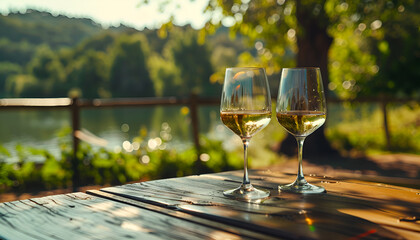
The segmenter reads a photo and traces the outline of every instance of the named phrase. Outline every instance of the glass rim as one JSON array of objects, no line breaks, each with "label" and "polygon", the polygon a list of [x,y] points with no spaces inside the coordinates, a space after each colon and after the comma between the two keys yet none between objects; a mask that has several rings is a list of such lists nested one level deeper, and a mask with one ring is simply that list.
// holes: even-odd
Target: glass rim
[{"label": "glass rim", "polygon": [[319,67],[295,67],[293,68],[282,68],[283,71],[283,69],[292,70],[303,70],[308,69],[312,69],[316,70],[321,68]]},{"label": "glass rim", "polygon": [[237,69],[266,69],[262,67],[248,66],[250,67],[227,67],[226,70]]}]

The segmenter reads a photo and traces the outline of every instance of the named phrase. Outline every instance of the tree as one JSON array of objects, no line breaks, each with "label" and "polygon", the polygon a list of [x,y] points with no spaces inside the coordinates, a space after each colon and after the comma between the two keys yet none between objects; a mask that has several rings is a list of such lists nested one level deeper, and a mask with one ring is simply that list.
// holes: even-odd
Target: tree
[{"label": "tree", "polygon": [[59,59],[57,55],[46,45],[41,45],[37,50],[35,55],[29,63],[27,67],[29,72],[37,80],[32,84],[28,84],[24,86],[22,91],[24,94],[20,97],[57,97],[59,96],[64,97],[60,93],[55,91],[54,87],[63,83],[66,80],[64,68]]},{"label": "tree", "polygon": [[86,51],[93,50],[98,52],[102,52],[106,53],[111,47],[115,42],[118,35],[112,32],[107,31],[102,33],[86,39],[79,44],[75,47],[73,53],[73,57],[77,58],[83,55]]},{"label": "tree", "polygon": [[198,43],[198,34],[193,29],[182,30],[178,30],[173,31],[168,42],[165,46],[164,55],[167,59],[172,61],[178,69],[180,76],[182,86],[177,95],[186,96],[190,95],[191,93],[208,96],[214,93],[220,85],[217,83],[210,83],[210,76],[214,73],[210,59],[210,53],[207,45]]},{"label": "tree", "polygon": [[[108,87],[109,73],[109,65],[107,57],[105,53],[92,50],[89,50],[83,55],[79,57],[76,61],[72,63],[72,69],[69,75],[67,83],[61,87],[67,92],[72,90],[79,89],[81,97],[93,99],[91,98],[109,97]],[[56,89],[60,89],[60,86],[56,86],[55,90]]]},{"label": "tree", "polygon": [[131,36],[127,35],[124,35],[118,38],[113,50],[113,59],[111,64],[110,81],[110,89],[113,97],[148,97],[155,96],[155,92],[154,85],[150,77],[150,74],[147,67],[148,49],[147,41],[144,36],[139,34]]},{"label": "tree", "polygon": [[34,76],[27,74],[16,74],[9,76],[7,79],[5,88],[7,93],[15,97],[15,96],[20,97],[38,97],[38,93],[43,91],[42,87]]},{"label": "tree", "polygon": [[406,96],[415,96],[420,94],[420,82],[414,79],[420,79],[420,73],[417,69],[420,64],[420,32],[418,27],[420,26],[420,3],[415,1],[383,1],[378,13],[376,9],[371,10],[380,17],[372,19],[368,29],[363,30],[363,25],[358,26],[361,35],[366,37],[368,50],[375,57],[375,64],[373,67],[373,74],[363,82],[361,78],[355,83],[356,89],[356,94],[364,96],[380,95],[397,97]]},{"label": "tree", "polygon": [[[213,35],[206,37],[206,42],[209,46],[211,50],[211,61],[214,69],[218,72],[224,72],[227,67],[231,67],[236,66],[239,62],[238,56],[247,51],[250,50],[248,46],[244,37],[240,35],[236,36],[233,40],[229,35],[229,29],[224,27],[220,27]],[[222,79],[216,79],[220,82],[222,82]]]},{"label": "tree", "polygon": [[376,1],[368,2],[358,1],[357,4],[344,2],[336,7],[332,6],[328,7],[339,12],[341,20],[330,26],[329,31],[335,40],[330,50],[330,66],[331,82],[330,89],[341,97],[350,98],[361,96],[382,96],[395,97],[420,95],[420,82],[413,80],[419,78],[420,73],[416,70],[420,60],[420,46],[418,26],[420,25],[420,5],[414,1]]},{"label": "tree", "polygon": [[9,75],[16,75],[21,73],[22,72],[22,68],[20,65],[9,62],[0,62],[0,98],[6,97],[8,92],[6,90],[6,81]]},{"label": "tree", "polygon": [[2,38],[0,38],[0,62],[5,61],[21,65],[21,66],[25,65],[30,61],[34,54],[36,49],[36,45],[34,45],[26,41],[18,42],[12,41],[2,36]]},{"label": "tree", "polygon": [[[358,30],[369,25],[372,31],[366,31],[360,43],[367,44],[364,40],[368,38],[377,39],[383,32],[378,30],[383,22],[387,21],[387,25],[396,25],[402,28],[404,24],[395,24],[391,22],[399,18],[414,21],[405,23],[411,26],[411,33],[418,35],[418,13],[419,7],[415,0],[374,1],[358,0],[354,1],[336,0],[297,0],[293,1],[279,0],[269,0],[265,1],[249,0],[244,1],[234,0],[210,0],[208,6],[205,11],[212,16],[201,31],[212,34],[220,25],[230,26],[233,33],[240,33],[249,37],[250,44],[254,44],[258,54],[258,61],[266,68],[268,73],[279,71],[280,67],[291,67],[320,66],[324,84],[326,90],[334,87],[330,84],[329,58],[331,46],[341,33],[335,29],[343,29],[356,34]],[[305,144],[305,152],[324,153],[332,150],[325,138],[324,131],[320,129],[310,136],[312,140]],[[362,73],[358,76],[367,75],[377,79],[381,78],[381,72],[375,70],[375,66],[363,69],[362,65]],[[286,153],[295,153],[289,149],[295,149],[293,140],[290,136],[282,145],[281,152]],[[340,75],[334,74],[345,87],[355,85],[351,81],[343,79]],[[371,59],[360,57],[360,52],[355,51],[357,57],[352,59],[372,63]],[[411,38],[406,36],[412,45],[418,44],[418,37]],[[286,60],[290,54],[295,55],[295,60],[292,64]],[[358,72],[361,68],[355,67],[349,71]],[[386,43],[382,43],[380,49],[386,50]],[[411,14],[409,14],[401,9],[410,9]],[[366,57],[376,54],[372,50]],[[347,72],[342,72],[342,75],[351,75]],[[418,52],[413,58],[418,60]],[[290,144],[286,144],[288,140],[292,140]]]},{"label": "tree", "polygon": [[165,97],[176,96],[181,93],[182,85],[182,80],[180,76],[179,70],[175,64],[172,60],[168,60],[164,58],[157,54],[153,54],[149,59],[149,65],[151,77],[154,83],[156,90],[156,95],[160,97]]}]

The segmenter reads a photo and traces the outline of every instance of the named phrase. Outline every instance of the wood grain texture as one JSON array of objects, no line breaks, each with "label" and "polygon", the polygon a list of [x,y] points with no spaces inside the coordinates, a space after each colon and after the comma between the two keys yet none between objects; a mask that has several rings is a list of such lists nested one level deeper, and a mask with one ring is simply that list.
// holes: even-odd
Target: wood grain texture
[{"label": "wood grain texture", "polygon": [[232,233],[241,237],[241,239],[248,239],[246,238],[255,239],[265,239],[269,240],[272,239],[279,239],[268,235],[259,233],[242,228],[237,227],[224,224],[217,221],[214,221],[188,214],[178,210],[176,207],[172,209],[154,205],[134,200],[116,195],[107,193],[102,191],[95,190],[91,190],[87,192],[92,195],[97,196],[124,203],[130,205],[139,207],[156,212],[167,215],[186,220],[186,221],[209,227],[224,232]]},{"label": "wood grain texture", "polygon": [[327,194],[303,195],[279,192],[277,188],[279,184],[286,184],[294,180],[295,175],[269,171],[250,171],[253,185],[271,190],[271,197],[257,202],[247,202],[223,197],[223,190],[237,187],[242,179],[242,171],[213,174],[159,180],[106,188],[99,191],[91,191],[2,203],[0,205],[0,239],[231,239],[420,239],[420,190],[351,179],[342,179],[323,176],[307,176],[310,182],[324,186],[327,190]]},{"label": "wood grain texture", "polygon": [[74,194],[59,195],[5,203],[0,204],[0,239],[116,239],[243,239],[241,236],[187,221],[174,217],[119,202],[82,193],[72,193]]},{"label": "wood grain texture", "polygon": [[280,184],[286,184],[294,180],[294,176],[270,171],[251,171],[252,181],[255,186],[263,187],[271,191],[271,196],[260,202],[250,203],[224,197],[222,191],[238,186],[242,176],[241,171],[152,181],[102,189],[105,192],[147,203],[172,209],[176,209],[202,218],[282,238],[345,239],[359,239],[363,237],[372,238],[405,239],[420,238],[420,221],[400,221],[415,216],[419,219],[420,213],[420,199],[419,190],[394,186],[354,180],[335,179],[327,177],[306,177],[310,182],[324,186],[327,190],[327,194],[304,195],[279,192],[276,187]]}]

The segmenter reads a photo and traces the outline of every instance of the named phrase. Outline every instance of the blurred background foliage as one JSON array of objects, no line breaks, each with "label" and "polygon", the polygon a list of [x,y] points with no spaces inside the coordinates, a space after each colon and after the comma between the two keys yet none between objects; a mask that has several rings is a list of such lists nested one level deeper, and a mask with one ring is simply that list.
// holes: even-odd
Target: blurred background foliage
[{"label": "blurred background foliage", "polygon": [[[70,18],[34,10],[0,16],[0,98],[27,97],[75,97],[88,98],[188,96],[192,93],[205,97],[219,97],[225,67],[257,65],[266,68],[273,97],[277,95],[280,68],[309,65],[321,66],[329,97],[356,99],[360,97],[420,98],[420,35],[420,3],[414,0],[346,1],[342,0],[306,1],[269,0],[265,1],[235,0],[210,0],[206,12],[212,16],[202,29],[194,29],[189,26],[176,26],[170,21],[158,29],[147,29],[140,31],[123,25],[106,29],[89,19]],[[215,172],[241,168],[242,160],[241,151],[226,151],[222,142],[202,136],[202,152],[208,155],[198,156],[193,148],[180,151],[169,149],[150,149],[146,144],[150,139],[141,134],[133,142],[138,142],[140,148],[133,152],[118,152],[95,148],[83,142],[77,155],[80,159],[81,184],[118,184],[133,181],[189,175],[198,167]],[[352,103],[336,104],[330,107],[325,134],[334,148],[341,151],[420,153],[420,104],[415,102],[408,104],[392,104],[389,109],[390,125],[393,134],[391,148],[387,147],[383,137],[380,106]],[[15,145],[19,161],[15,163],[6,163],[12,153],[0,145],[0,191],[25,191],[29,189],[51,189],[71,186],[71,172],[68,159],[72,156],[68,133],[61,133],[61,157],[56,157],[47,150]],[[272,151],[285,136],[273,118],[266,135],[253,142],[262,151],[250,153],[269,165],[279,158]],[[44,164],[37,164],[27,159],[30,155],[44,159]],[[172,1],[160,0],[163,9]],[[148,4],[148,0],[139,0],[140,4]]]},{"label": "blurred background foliage", "polygon": [[[55,17],[48,13],[33,10],[23,14],[15,13],[0,17],[0,97],[59,97],[76,96],[84,98],[188,96],[192,93],[204,96],[217,96],[221,84],[217,82],[209,82],[215,68],[220,69],[228,64],[236,65],[236,56],[249,49],[240,41],[234,41],[228,37],[227,29],[221,29],[219,33],[211,37],[203,44],[198,42],[198,31],[188,26],[175,28],[164,38],[159,37],[158,30],[148,30],[140,31],[123,26],[116,28],[104,29],[88,19],[72,19],[62,16]],[[49,32],[49,34],[35,34],[34,26],[41,32]],[[224,57],[229,54],[229,60]]]},{"label": "blurred background foliage", "polygon": [[208,33],[212,33],[221,26],[230,26],[231,35],[240,34],[245,35],[249,45],[254,45],[257,52],[256,58],[250,59],[251,63],[257,62],[267,68],[268,75],[274,74],[284,67],[305,66],[320,66],[323,73],[324,82],[330,91],[330,95],[348,98],[353,98],[359,96],[376,96],[380,94],[399,97],[406,96],[419,96],[420,82],[412,79],[419,79],[419,72],[415,69],[420,63],[420,29],[420,2],[412,0],[382,0],[378,1],[360,0],[353,1],[335,0],[297,0],[293,1],[279,0],[258,1],[242,0],[210,0],[207,10],[213,16],[201,31]]},{"label": "blurred background foliage", "polygon": [[[308,60],[313,50],[319,66],[324,50],[316,48],[323,41],[327,41],[328,71],[322,71],[331,95],[348,98],[383,95],[400,97],[418,96],[420,89],[419,74],[416,68],[420,63],[419,27],[420,23],[420,4],[415,0],[373,1],[359,0],[350,2],[339,0],[317,1],[239,1],[235,0],[223,1],[211,0],[207,9],[213,16],[202,29],[196,30],[188,26],[181,27],[168,23],[160,29],[140,31],[124,26],[105,29],[88,19],[69,18],[31,10],[24,14],[14,13],[0,17],[0,97],[63,97],[76,94],[83,98],[114,97],[181,96],[192,93],[217,96],[225,66],[256,65],[265,67],[272,78],[272,89],[277,89],[276,77],[282,67],[305,65],[298,57],[301,52]],[[301,11],[308,14],[304,18],[316,23],[309,25],[298,17]],[[318,43],[316,37],[324,34],[326,38]],[[168,1],[161,1],[164,7]]]}]

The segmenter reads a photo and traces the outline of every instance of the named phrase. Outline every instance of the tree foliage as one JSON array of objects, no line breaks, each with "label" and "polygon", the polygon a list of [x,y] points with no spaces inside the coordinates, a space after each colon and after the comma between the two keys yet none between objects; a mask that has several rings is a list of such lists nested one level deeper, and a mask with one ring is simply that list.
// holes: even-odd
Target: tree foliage
[{"label": "tree foliage", "polygon": [[[359,0],[355,1],[335,0],[270,0],[266,1],[250,0],[210,0],[205,12],[212,16],[201,31],[210,34],[223,24],[231,27],[232,35],[239,33],[247,36],[258,52],[257,62],[266,68],[268,74],[278,72],[281,67],[289,67],[293,66],[304,67],[320,67],[322,73],[324,85],[327,89],[334,90],[342,97],[354,97],[360,95],[395,95],[399,93],[420,95],[420,85],[411,80],[419,76],[415,70],[420,54],[418,48],[419,4],[412,0],[387,0],[375,1]],[[313,134],[318,146],[329,146],[322,129]],[[294,152],[290,146],[293,142],[292,138],[288,138],[282,145],[280,151],[290,154]],[[393,55],[388,50],[401,48],[403,44],[412,51],[409,57],[394,51]],[[306,149],[313,153],[322,153],[327,152],[329,148],[322,149],[314,145],[306,145]],[[399,64],[389,56],[398,56],[403,60],[404,64]],[[330,82],[330,64],[335,68]],[[395,32],[415,34],[398,34],[400,38],[395,38]],[[393,47],[388,47],[392,41],[397,42]],[[295,61],[290,61],[290,56],[294,56]],[[348,43],[351,47],[347,48],[343,43]],[[249,63],[255,63],[248,57]],[[338,85],[343,88],[337,90]],[[163,5],[168,4],[162,0]]]},{"label": "tree foliage", "polygon": [[[0,17],[0,96],[64,97],[77,91],[83,97],[134,97],[187,95],[193,92],[205,95],[219,95],[219,86],[214,82],[222,82],[224,68],[237,65],[254,65],[266,67],[273,89],[277,86],[278,74],[281,68],[297,66],[321,66],[325,84],[332,94],[343,97],[387,95],[394,96],[419,96],[420,88],[416,68],[419,64],[420,48],[418,27],[420,23],[419,4],[412,0],[351,1],[337,0],[270,0],[266,1],[244,0],[210,0],[206,11],[211,17],[204,27],[198,31],[185,27],[178,27],[169,22],[159,30],[145,30],[139,35],[139,31],[125,27],[104,29],[87,19],[72,19],[34,11],[23,14],[12,14]],[[164,8],[167,1],[161,0],[159,4]],[[85,66],[91,59],[95,66]],[[226,28],[222,26],[230,26],[230,39]],[[91,83],[97,90],[88,89]],[[88,76],[93,78],[84,80],[79,78]]]},{"label": "tree foliage", "polygon": [[17,75],[22,73],[22,68],[20,65],[10,62],[0,62],[0,97],[7,97],[8,93],[8,92],[6,89],[6,83],[9,76]]},{"label": "tree foliage", "polygon": [[[83,55],[74,63],[74,67],[70,75],[71,79],[70,83],[73,90],[79,89],[80,97],[87,98],[96,98],[105,97],[109,96],[108,87],[108,73],[109,65],[106,57],[104,53],[92,50],[90,50]],[[63,91],[68,90],[68,85],[61,89],[65,90]],[[60,89],[58,86],[56,89]]]},{"label": "tree foliage", "polygon": [[149,60],[150,73],[155,85],[156,92],[156,96],[161,97],[177,96],[173,94],[179,94],[182,87],[182,81],[179,70],[175,64],[174,61],[168,60],[158,54],[153,54]]},{"label": "tree foliage", "polygon": [[[95,30],[96,34],[78,39],[73,38],[52,43],[59,33],[55,32],[59,26],[64,33],[61,37],[66,38],[69,30],[64,26],[77,25],[76,29],[86,29],[90,25],[83,20],[77,19],[71,20],[62,16],[56,17],[56,26],[51,25],[53,17],[47,13],[32,12],[23,14],[12,14],[7,17],[0,18],[0,24],[9,28],[16,27],[16,31],[6,34],[0,38],[0,96],[15,97],[55,97],[78,96],[83,98],[114,97],[188,96],[192,93],[204,95],[218,95],[220,84],[215,81],[211,82],[210,77],[216,68],[221,68],[221,63],[230,61],[235,65],[237,55],[247,50],[243,43],[229,39],[227,29],[222,29],[207,41],[201,43],[199,32],[188,26],[184,27],[176,27],[164,38],[159,37],[159,30],[147,30],[141,32],[124,27],[99,31]],[[34,33],[25,34],[24,30],[36,25],[43,27],[45,32],[51,32],[51,39],[44,39]],[[217,51],[210,51],[210,48],[217,48]],[[32,20],[32,25],[26,22]],[[69,22],[62,20],[66,18]]]},{"label": "tree foliage", "polygon": [[419,95],[420,87],[418,81],[412,81],[420,76],[415,70],[420,58],[420,47],[418,26],[420,25],[420,16],[419,12],[420,6],[416,1],[353,1],[351,2],[343,2],[335,6],[329,6],[329,12],[338,12],[337,17],[341,19],[330,27],[330,33],[335,39],[331,52],[330,71],[333,76],[330,88],[340,95],[346,97],[385,95],[397,97]]},{"label": "tree foliage", "polygon": [[26,14],[12,13],[6,16],[0,15],[0,37],[9,39],[12,42],[29,42],[36,45],[45,44],[49,45],[53,49],[57,49],[64,46],[75,46],[77,43],[86,38],[94,35],[102,31],[102,27],[95,23],[89,19],[71,19],[62,15],[54,16],[50,13],[33,10],[28,10]]},{"label": "tree foliage", "polygon": [[[394,95],[408,95],[419,94],[420,88],[418,81],[412,81],[418,78],[418,72],[414,66],[418,66],[420,54],[419,32],[418,27],[420,25],[419,2],[411,0],[352,1],[336,0],[302,0],[288,1],[284,0],[270,1],[211,0],[207,9],[213,16],[204,29],[208,32],[223,24],[231,26],[231,30],[235,33],[239,32],[249,37],[250,43],[255,45],[258,51],[259,62],[269,69],[276,71],[281,67],[297,65],[302,66],[313,64],[322,65],[322,56],[329,57],[328,62],[330,70],[326,66],[323,74],[327,76],[330,72],[332,77],[329,87],[341,96],[348,97],[383,94]],[[297,56],[295,62],[288,61],[291,53]]]},{"label": "tree foliage", "polygon": [[155,91],[153,82],[151,80],[149,71],[147,67],[148,51],[148,44],[143,35],[136,35],[134,36],[123,36],[118,39],[113,50],[113,57],[110,72],[110,84],[111,92],[113,97],[137,97],[141,96],[146,97],[154,96]]},{"label": "tree foliage", "polygon": [[210,84],[210,77],[213,72],[213,70],[210,59],[210,52],[207,45],[198,43],[198,36],[196,32],[190,29],[187,30],[174,32],[164,49],[164,54],[167,59],[173,61],[179,72],[181,81],[179,84],[180,86],[178,95],[188,95],[192,93],[209,96],[215,93],[218,84]]}]

